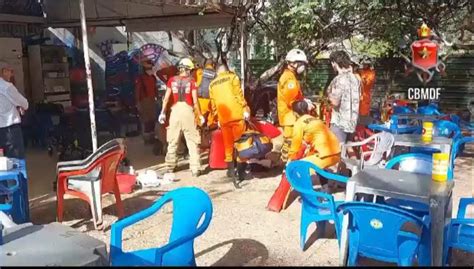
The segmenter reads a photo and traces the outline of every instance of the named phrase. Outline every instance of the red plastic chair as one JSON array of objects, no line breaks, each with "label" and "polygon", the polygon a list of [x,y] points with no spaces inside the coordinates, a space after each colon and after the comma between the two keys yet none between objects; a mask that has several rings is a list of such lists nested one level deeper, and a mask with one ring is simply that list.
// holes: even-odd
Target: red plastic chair
[{"label": "red plastic chair", "polygon": [[57,189],[57,216],[58,222],[62,222],[63,218],[64,204],[64,195],[68,194],[81,199],[89,203],[93,217],[94,225],[96,229],[102,224],[102,194],[111,192],[114,193],[119,218],[124,217],[124,208],[121,200],[119,187],[116,176],[119,164],[125,155],[125,147],[123,139],[116,139],[109,142],[100,148],[90,156],[83,162],[79,161],[69,166],[62,164],[58,164]]}]

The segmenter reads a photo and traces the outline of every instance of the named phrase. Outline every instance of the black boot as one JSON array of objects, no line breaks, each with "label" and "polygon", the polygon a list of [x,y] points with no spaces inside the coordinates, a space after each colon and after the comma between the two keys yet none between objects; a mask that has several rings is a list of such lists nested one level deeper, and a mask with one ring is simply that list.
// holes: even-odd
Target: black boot
[{"label": "black boot", "polygon": [[226,174],[227,178],[233,179],[235,175],[235,168],[233,160],[232,162],[227,162],[227,172]]},{"label": "black boot", "polygon": [[249,180],[251,177],[249,173],[248,174],[246,170],[247,168],[247,163],[243,162],[245,163],[238,163],[237,166],[237,170],[238,178],[239,182],[246,180]]}]

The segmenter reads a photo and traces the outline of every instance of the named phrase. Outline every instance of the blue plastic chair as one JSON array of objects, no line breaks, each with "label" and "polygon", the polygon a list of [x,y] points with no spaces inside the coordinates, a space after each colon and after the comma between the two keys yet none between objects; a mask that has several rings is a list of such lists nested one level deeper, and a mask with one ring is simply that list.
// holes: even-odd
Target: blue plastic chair
[{"label": "blue plastic chair", "polygon": [[436,120],[438,121],[434,121],[434,135],[437,136],[441,136],[450,138],[457,139],[462,136],[462,133],[460,127],[455,123],[450,121],[444,120]]},{"label": "blue plastic chair", "polygon": [[396,114],[412,114],[416,112],[411,108],[406,106],[393,106],[393,113]]},{"label": "blue plastic chair", "polygon": [[286,168],[286,176],[291,186],[300,193],[302,200],[302,205],[300,231],[300,245],[303,251],[304,249],[306,240],[307,228],[311,223],[316,222],[319,231],[324,231],[326,222],[330,220],[334,221],[337,239],[340,240],[340,220],[336,213],[336,206],[342,202],[335,202],[334,197],[330,194],[322,192],[318,192],[314,190],[311,178],[311,170],[314,170],[316,174],[331,180],[335,180],[341,182],[347,182],[348,178],[343,176],[331,173],[323,170],[311,162],[299,160],[290,162]]},{"label": "blue plastic chair", "polygon": [[[445,137],[452,138],[454,142],[458,139],[462,137],[462,133],[460,127],[456,124],[452,122],[444,120],[438,120],[433,122],[434,124],[433,128],[434,130],[433,135],[436,136],[440,136]],[[423,147],[414,147],[410,149],[410,152],[414,153],[418,153],[431,154],[439,152],[439,151],[440,150],[431,148]]]},{"label": "blue plastic chair", "polygon": [[[401,124],[396,126],[395,128],[392,124],[389,128],[384,124],[369,124],[367,127],[372,130],[381,132],[383,131],[388,132],[394,134],[406,134],[421,133],[422,129],[422,127],[421,126],[413,125]],[[396,116],[397,115],[392,115],[392,121],[394,116]]]},{"label": "blue plastic chair", "polygon": [[442,115],[442,114],[439,110],[437,106],[432,104],[428,104],[430,105],[420,107],[417,109],[417,113],[419,114],[428,115]]},{"label": "blue plastic chair", "polygon": [[456,219],[452,219],[447,232],[445,240],[445,245],[444,249],[443,262],[446,265],[450,263],[450,259],[452,248],[461,249],[461,250],[473,253],[474,251],[474,218],[466,218],[466,210],[468,205],[473,204],[474,206],[474,198],[461,198],[460,201],[457,217]]},{"label": "blue plastic chair", "polygon": [[19,178],[15,175],[9,173],[5,173],[2,175],[0,175],[0,196],[3,200],[0,200],[0,210],[11,217],[13,209],[12,201],[11,200],[13,199],[13,195],[18,191],[19,191]]},{"label": "blue plastic chair", "polygon": [[[422,237],[426,237],[429,233],[430,218],[427,216],[422,219],[404,210],[389,206],[374,203],[356,202],[348,202],[338,206],[337,210],[344,214],[349,214],[349,249],[348,266],[356,266],[359,257],[364,257],[392,263],[396,263],[400,266],[412,266],[413,262],[419,251],[420,242]],[[413,223],[420,232],[420,235],[412,232],[402,230],[407,223]]]},{"label": "blue plastic chair", "polygon": [[385,169],[392,169],[398,165],[398,170],[411,172],[415,173],[426,174],[432,174],[432,156],[424,154],[418,153],[409,153],[405,154],[399,155],[389,160],[386,164]]},{"label": "blue plastic chair", "polygon": [[459,127],[461,124],[461,119],[458,115],[454,114],[450,114],[448,115],[449,117],[449,121],[450,121],[458,125]]},{"label": "blue plastic chair", "polygon": [[450,159],[450,164],[448,168],[448,179],[453,179],[454,177],[455,159],[463,152],[465,145],[465,144],[474,142],[474,136],[467,137],[463,137],[461,134],[461,136],[454,140],[452,147]]},{"label": "blue plastic chair", "polygon": [[[203,190],[193,187],[182,187],[167,193],[157,201],[150,207],[142,211],[120,220],[113,224],[111,228],[111,245],[110,254],[112,266],[196,266],[194,251],[194,239],[204,233],[208,227],[212,217],[213,209],[211,199]],[[124,252],[122,249],[122,235],[123,229],[147,218],[153,215],[165,205],[170,202],[173,202],[173,222],[169,242],[162,247],[139,250],[131,252]]]},{"label": "blue plastic chair", "polygon": [[[405,106],[393,106],[393,113],[394,115],[401,114],[414,114],[415,112],[411,107]],[[401,120],[398,120],[398,124],[403,125],[404,125],[408,124],[409,121],[405,119]]]},{"label": "blue plastic chair", "polygon": [[[388,161],[385,167],[387,169],[394,169],[398,164],[398,170],[422,174],[432,175],[432,156],[424,154],[418,153],[410,153],[397,156],[392,159]],[[419,216],[423,216],[429,214],[429,205],[417,202],[400,199],[392,198],[385,199],[385,203],[394,206],[400,207],[404,209],[408,210]]]}]

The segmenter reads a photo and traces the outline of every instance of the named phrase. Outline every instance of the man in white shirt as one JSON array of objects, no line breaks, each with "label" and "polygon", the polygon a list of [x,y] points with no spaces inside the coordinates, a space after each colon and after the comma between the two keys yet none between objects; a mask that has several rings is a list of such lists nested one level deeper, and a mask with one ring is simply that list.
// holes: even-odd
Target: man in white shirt
[{"label": "man in white shirt", "polygon": [[28,100],[20,94],[16,87],[12,84],[14,73],[12,68],[7,62],[0,61],[0,147],[4,152],[4,156],[12,158],[19,158],[24,159],[25,152],[21,124],[21,116],[28,108]]},{"label": "man in white shirt", "polygon": [[345,143],[355,130],[359,115],[360,87],[360,81],[354,74],[351,66],[352,62],[348,54],[343,51],[335,51],[330,54],[329,59],[337,75],[332,81],[328,89],[328,96],[333,108],[332,107],[331,122],[331,129],[336,135],[340,143]]}]

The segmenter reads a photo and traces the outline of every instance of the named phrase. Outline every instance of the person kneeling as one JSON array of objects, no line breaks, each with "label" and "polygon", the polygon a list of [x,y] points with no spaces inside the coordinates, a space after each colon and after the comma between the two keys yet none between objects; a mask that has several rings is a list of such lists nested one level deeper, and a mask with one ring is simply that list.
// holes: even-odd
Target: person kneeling
[{"label": "person kneeling", "polygon": [[[305,156],[302,160],[311,162],[323,169],[333,166],[339,163],[340,159],[340,144],[335,134],[327,127],[323,121],[309,115],[309,104],[303,100],[301,101],[297,101],[292,104],[292,109],[296,115],[297,119],[294,125],[289,153],[289,161],[296,160],[298,153],[303,145],[306,145]],[[327,183],[327,179],[320,178],[321,185],[324,187]]]}]

